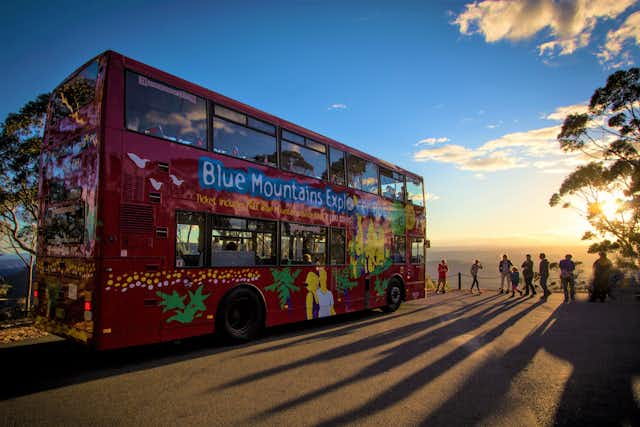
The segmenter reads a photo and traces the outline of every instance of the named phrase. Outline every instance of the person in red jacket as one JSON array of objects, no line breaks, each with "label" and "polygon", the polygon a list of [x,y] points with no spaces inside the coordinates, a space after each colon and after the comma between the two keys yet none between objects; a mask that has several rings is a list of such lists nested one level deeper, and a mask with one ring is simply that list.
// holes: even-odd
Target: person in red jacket
[{"label": "person in red jacket", "polygon": [[448,270],[448,266],[445,261],[444,258],[438,266],[438,279],[436,291],[436,295],[438,293],[440,286],[441,283],[442,285],[442,293],[444,294],[446,290],[445,288],[446,286],[446,278]]}]

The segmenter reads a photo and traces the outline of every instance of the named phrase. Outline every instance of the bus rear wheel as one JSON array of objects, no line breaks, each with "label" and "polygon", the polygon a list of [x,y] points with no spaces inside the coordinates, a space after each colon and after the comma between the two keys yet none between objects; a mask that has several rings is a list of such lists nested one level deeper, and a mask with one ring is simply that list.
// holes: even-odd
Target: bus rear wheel
[{"label": "bus rear wheel", "polygon": [[383,311],[389,313],[396,311],[400,307],[402,300],[402,284],[396,279],[392,279],[387,289],[387,300],[388,304],[382,308]]},{"label": "bus rear wheel", "polygon": [[247,288],[240,287],[232,290],[224,299],[219,308],[216,320],[216,329],[227,338],[237,342],[243,342],[251,340],[257,337],[260,333],[264,324],[264,310],[259,297],[255,291]]}]

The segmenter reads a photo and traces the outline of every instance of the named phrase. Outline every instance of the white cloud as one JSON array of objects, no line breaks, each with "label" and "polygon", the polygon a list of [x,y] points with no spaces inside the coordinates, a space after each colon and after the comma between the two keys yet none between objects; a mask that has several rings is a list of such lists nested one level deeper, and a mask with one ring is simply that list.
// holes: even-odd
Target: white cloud
[{"label": "white cloud", "polygon": [[[561,124],[553,126],[506,134],[496,139],[488,141],[476,148],[469,148],[454,144],[444,145],[432,148],[424,148],[414,153],[414,160],[421,162],[430,161],[453,164],[457,169],[478,172],[474,176],[479,179],[484,179],[484,173],[527,167],[532,167],[542,173],[567,173],[578,165],[588,162],[590,158],[582,152],[564,153],[557,142],[557,136],[561,130]],[[561,121],[569,114],[583,112],[587,108],[585,104],[576,104],[567,106],[558,107],[554,112],[544,115],[543,118],[556,121]]]},{"label": "white cloud", "polygon": [[415,144],[416,146],[423,145],[433,145],[437,143],[442,143],[450,141],[450,139],[446,137],[437,137],[439,138],[432,137],[428,137],[430,138],[426,138],[419,141]]},{"label": "white cloud", "polygon": [[521,132],[517,132],[504,135],[501,137],[487,142],[478,149],[480,151],[492,151],[500,149],[517,148],[524,149],[529,156],[539,157],[548,154],[549,150],[558,149],[558,144],[556,138],[562,128],[559,126],[548,127]]},{"label": "white cloud", "polygon": [[426,192],[425,195],[426,200],[429,201],[433,201],[438,200],[441,198],[437,195],[432,193]]},{"label": "white cloud", "polygon": [[616,30],[610,30],[607,34],[606,42],[604,46],[598,54],[598,56],[603,64],[607,64],[610,68],[616,68],[624,66],[632,65],[633,63],[628,52],[623,52],[623,47],[627,40],[640,46],[640,10],[628,16],[622,26]]},{"label": "white cloud", "polygon": [[414,160],[419,161],[434,161],[454,164],[459,170],[480,171],[485,171],[490,172],[523,167],[524,165],[519,163],[518,159],[513,157],[509,156],[507,152],[494,152],[488,153],[481,150],[475,150],[466,148],[459,145],[451,144],[440,147],[431,149],[424,149],[414,153]]},{"label": "white cloud", "polygon": [[543,116],[546,120],[563,121],[568,115],[575,114],[582,114],[588,112],[588,105],[585,103],[576,104],[567,106],[559,107],[552,113]]},{"label": "white cloud", "polygon": [[485,180],[486,178],[485,174],[481,173],[477,173],[473,175],[475,176],[474,177],[478,179],[479,180]]},{"label": "white cloud", "polygon": [[539,33],[549,34],[548,40],[538,45],[539,55],[565,55],[573,53],[577,49],[587,46],[590,42],[593,31],[598,21],[616,18],[637,1],[635,0],[575,0],[571,1],[539,0],[498,1],[492,0],[482,0],[467,4],[465,10],[457,16],[453,23],[459,27],[459,31],[464,35],[481,34],[488,43],[504,40],[516,41],[531,38]]},{"label": "white cloud", "polygon": [[333,103],[335,104],[331,104],[328,108],[328,110],[344,110],[348,108],[347,105],[340,103]]},{"label": "white cloud", "polygon": [[545,169],[541,171],[542,173],[547,174],[568,174],[573,170],[569,169],[555,168],[557,169]]}]

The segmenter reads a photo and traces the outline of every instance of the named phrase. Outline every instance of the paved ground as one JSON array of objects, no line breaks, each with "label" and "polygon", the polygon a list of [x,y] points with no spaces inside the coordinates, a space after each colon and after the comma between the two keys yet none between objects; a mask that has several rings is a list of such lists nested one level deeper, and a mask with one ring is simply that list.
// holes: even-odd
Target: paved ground
[{"label": "paved ground", "polygon": [[475,295],[452,293],[409,303],[391,316],[373,312],[272,330],[262,340],[246,345],[231,347],[201,338],[184,342],[95,354],[63,341],[0,348],[0,360],[4,375],[0,392],[0,425],[329,425],[346,424],[371,425],[610,425],[640,425],[640,303],[623,298],[606,304],[577,303],[562,305],[560,295],[555,295],[544,305],[533,299],[510,299],[491,293]]}]

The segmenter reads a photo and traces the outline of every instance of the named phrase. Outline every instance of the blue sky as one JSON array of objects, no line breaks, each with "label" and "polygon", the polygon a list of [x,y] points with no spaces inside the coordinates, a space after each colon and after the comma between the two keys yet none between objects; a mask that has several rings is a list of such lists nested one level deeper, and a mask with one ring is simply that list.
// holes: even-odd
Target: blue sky
[{"label": "blue sky", "polygon": [[368,2],[300,0],[296,1],[170,2],[131,1],[126,3],[56,2],[4,2],[0,7],[0,37],[11,42],[2,47],[0,119],[40,93],[52,90],[67,74],[96,54],[109,48],[422,174],[433,200],[429,204],[429,235],[434,245],[502,241],[514,243],[535,240],[552,243],[577,241],[586,225],[572,212],[547,206],[547,201],[564,177],[581,159],[560,154],[554,140],[564,112],[579,109],[614,70],[630,66],[638,59],[640,34],[640,6],[636,0],[579,0],[561,3],[551,0],[525,0],[513,2],[418,1]]}]

